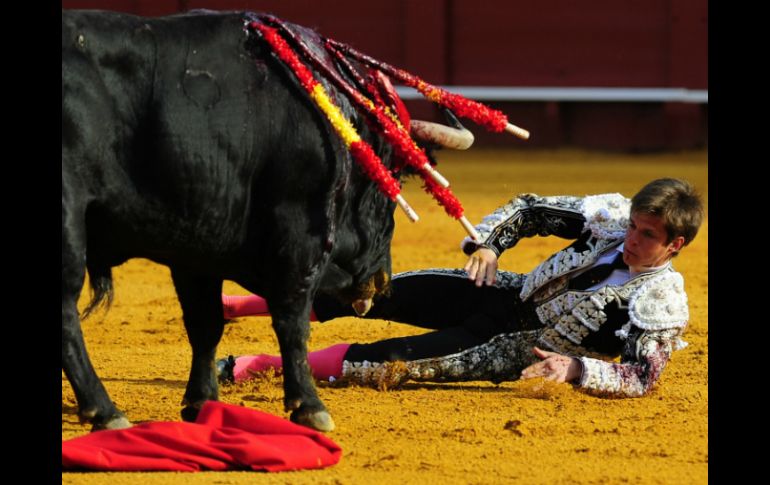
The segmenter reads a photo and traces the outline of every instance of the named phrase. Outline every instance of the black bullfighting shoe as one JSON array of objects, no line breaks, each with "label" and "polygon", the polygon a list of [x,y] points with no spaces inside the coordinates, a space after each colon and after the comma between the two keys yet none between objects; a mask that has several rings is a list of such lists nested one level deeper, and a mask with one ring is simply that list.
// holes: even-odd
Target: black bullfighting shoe
[{"label": "black bullfighting shoe", "polygon": [[216,361],[216,370],[217,378],[218,382],[222,384],[227,383],[234,383],[234,375],[235,359],[231,354],[227,358]]}]

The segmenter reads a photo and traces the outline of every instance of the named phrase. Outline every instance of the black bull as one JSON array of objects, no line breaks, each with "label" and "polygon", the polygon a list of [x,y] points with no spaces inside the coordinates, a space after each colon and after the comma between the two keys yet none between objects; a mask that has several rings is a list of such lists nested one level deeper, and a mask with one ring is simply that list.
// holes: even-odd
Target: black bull
[{"label": "black bull", "polygon": [[[261,41],[249,37],[244,30],[244,16],[237,13],[198,13],[151,19],[105,12],[62,11],[62,366],[76,394],[80,417],[98,428],[128,427],[129,421],[114,405],[93,368],[85,349],[77,306],[87,270],[94,296],[85,313],[112,297],[111,268],[137,256],[169,266],[192,349],[192,364],[183,402],[182,418],[192,420],[205,400],[219,397],[213,359],[224,327],[221,293],[224,278],[267,297],[283,360],[285,405],[294,421],[325,431],[335,426],[316,391],[306,359],[311,300],[319,289],[353,301],[389,275],[394,205],[354,166],[341,140],[286,69]],[[390,147],[370,131],[342,95],[333,97],[388,166],[391,162]],[[320,42],[313,31],[294,26],[311,48]]]}]

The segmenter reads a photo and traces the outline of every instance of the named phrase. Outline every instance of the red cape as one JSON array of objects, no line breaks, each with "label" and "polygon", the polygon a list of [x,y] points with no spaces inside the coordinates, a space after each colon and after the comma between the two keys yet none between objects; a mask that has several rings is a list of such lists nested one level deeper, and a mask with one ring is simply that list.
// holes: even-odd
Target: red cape
[{"label": "red cape", "polygon": [[83,469],[113,471],[146,471],[253,470],[278,471],[326,467],[337,463],[341,456],[341,448],[330,439],[318,432],[264,412],[208,400],[203,406],[195,423],[179,422],[156,422],[140,424],[128,429],[98,431],[62,442],[62,465],[64,469]]}]

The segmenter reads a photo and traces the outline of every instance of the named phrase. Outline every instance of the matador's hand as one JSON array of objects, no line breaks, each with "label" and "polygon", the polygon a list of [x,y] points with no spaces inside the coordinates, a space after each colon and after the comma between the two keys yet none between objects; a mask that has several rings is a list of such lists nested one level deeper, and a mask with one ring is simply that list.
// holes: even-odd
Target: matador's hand
[{"label": "matador's hand", "polygon": [[536,377],[540,377],[560,383],[565,382],[569,382],[580,377],[582,371],[582,367],[578,359],[566,356],[557,353],[542,350],[537,347],[533,347],[533,352],[537,357],[544,360],[531,365],[523,370],[521,374],[521,379],[527,379]]},{"label": "matador's hand", "polygon": [[485,282],[489,286],[494,285],[496,278],[496,274],[498,266],[496,253],[490,249],[482,247],[476,250],[470,257],[464,268],[468,274],[468,278],[475,281],[476,287],[481,287]]}]

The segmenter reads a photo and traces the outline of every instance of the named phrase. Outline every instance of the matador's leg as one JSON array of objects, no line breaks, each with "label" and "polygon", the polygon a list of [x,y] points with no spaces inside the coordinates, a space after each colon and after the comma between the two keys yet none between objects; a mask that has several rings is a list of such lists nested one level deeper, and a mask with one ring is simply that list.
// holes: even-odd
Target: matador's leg
[{"label": "matador's leg", "polygon": [[532,330],[497,335],[485,343],[454,354],[409,361],[383,362],[354,362],[344,361],[340,381],[384,389],[397,387],[409,380],[429,382],[491,381],[496,383],[519,379],[522,370],[538,360],[531,351],[543,330]]}]

